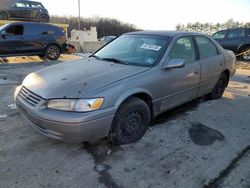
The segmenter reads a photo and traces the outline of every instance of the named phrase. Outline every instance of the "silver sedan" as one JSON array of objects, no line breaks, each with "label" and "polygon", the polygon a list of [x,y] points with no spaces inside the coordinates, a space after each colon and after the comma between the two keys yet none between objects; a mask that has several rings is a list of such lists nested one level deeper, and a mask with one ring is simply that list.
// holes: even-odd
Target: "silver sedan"
[{"label": "silver sedan", "polygon": [[142,31],[125,34],[119,37],[93,54],[87,59],[82,59],[72,62],[67,62],[46,68],[30,74],[25,78],[21,86],[16,89],[15,96],[16,103],[20,111],[33,127],[46,136],[62,140],[78,142],[87,141],[107,136],[116,144],[126,144],[139,140],[143,136],[154,117],[172,108],[206,94],[212,99],[220,98],[228,84],[230,78],[235,72],[235,55],[230,51],[224,50],[218,43],[208,36],[199,33],[158,31]]}]

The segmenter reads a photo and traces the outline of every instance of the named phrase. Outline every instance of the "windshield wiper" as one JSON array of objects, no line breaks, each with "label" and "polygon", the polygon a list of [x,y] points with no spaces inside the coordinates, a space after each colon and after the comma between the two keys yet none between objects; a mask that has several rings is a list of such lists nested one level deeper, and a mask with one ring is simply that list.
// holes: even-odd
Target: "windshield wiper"
[{"label": "windshield wiper", "polygon": [[88,57],[93,57],[97,59],[98,60],[102,60],[102,58],[100,58],[100,57],[93,54]]},{"label": "windshield wiper", "polygon": [[122,64],[129,65],[128,63],[123,61],[119,59],[113,58],[101,58],[101,60],[106,61],[110,61],[116,63]]}]

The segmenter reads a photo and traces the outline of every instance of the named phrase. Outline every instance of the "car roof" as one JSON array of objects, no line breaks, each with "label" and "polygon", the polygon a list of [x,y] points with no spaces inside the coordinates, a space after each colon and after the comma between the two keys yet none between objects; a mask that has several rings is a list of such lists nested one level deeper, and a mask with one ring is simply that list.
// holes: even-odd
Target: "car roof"
[{"label": "car roof", "polygon": [[58,27],[58,26],[51,24],[47,23],[35,22],[15,22],[8,24],[11,25],[23,24],[27,25],[25,24],[36,25],[46,25],[51,26]]},{"label": "car roof", "polygon": [[37,4],[43,4],[40,2],[27,0],[19,0],[15,2],[25,2]]},{"label": "car roof", "polygon": [[149,35],[155,35],[164,36],[173,37],[177,35],[198,35],[196,34],[200,35],[204,35],[204,34],[196,32],[179,31],[178,31],[138,31],[134,32],[127,33],[128,35],[132,34],[130,35],[134,34]]}]

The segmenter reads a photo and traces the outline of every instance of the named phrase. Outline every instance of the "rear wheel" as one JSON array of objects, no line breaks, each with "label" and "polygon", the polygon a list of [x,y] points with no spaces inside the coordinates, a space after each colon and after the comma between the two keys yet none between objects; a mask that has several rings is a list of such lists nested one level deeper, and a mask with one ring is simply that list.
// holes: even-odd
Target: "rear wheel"
[{"label": "rear wheel", "polygon": [[40,15],[38,21],[41,22],[48,23],[49,21],[49,17],[46,15]]},{"label": "rear wheel", "polygon": [[46,49],[46,54],[45,58],[46,57],[50,60],[57,60],[60,56],[61,52],[60,48],[56,45],[49,45]]},{"label": "rear wheel", "polygon": [[0,20],[7,20],[8,19],[8,15],[4,12],[0,12]]},{"label": "rear wheel", "polygon": [[121,106],[115,116],[113,121],[112,126],[110,133],[110,137],[111,141],[115,144],[128,144],[136,141],[142,138],[146,131],[150,123],[151,117],[150,109],[148,105],[142,100],[138,98],[132,97],[134,98],[131,98],[125,103]]},{"label": "rear wheel", "polygon": [[245,61],[250,61],[250,47],[247,48],[245,48],[245,49],[241,51],[244,52],[245,52],[245,53],[241,55],[241,59]]},{"label": "rear wheel", "polygon": [[228,78],[226,74],[224,73],[223,72],[219,79],[217,83],[213,89],[213,91],[207,96],[211,99],[217,99],[221,98],[224,92],[228,82]]}]

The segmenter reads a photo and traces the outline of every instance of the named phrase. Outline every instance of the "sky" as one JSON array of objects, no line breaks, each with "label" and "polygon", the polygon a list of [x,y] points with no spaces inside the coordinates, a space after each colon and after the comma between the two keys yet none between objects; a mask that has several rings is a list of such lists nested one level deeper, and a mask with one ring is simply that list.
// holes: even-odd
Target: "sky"
[{"label": "sky", "polygon": [[[115,18],[121,21],[131,23],[141,29],[154,30],[168,30],[175,29],[175,27],[178,23],[185,24],[189,22],[193,23],[196,22],[222,23],[232,18],[236,21],[245,22],[250,22],[250,0],[81,0],[81,17],[90,17],[94,16]],[[64,15],[69,15],[78,16],[78,0],[38,0],[46,6],[50,13],[50,14],[63,16]]]}]

